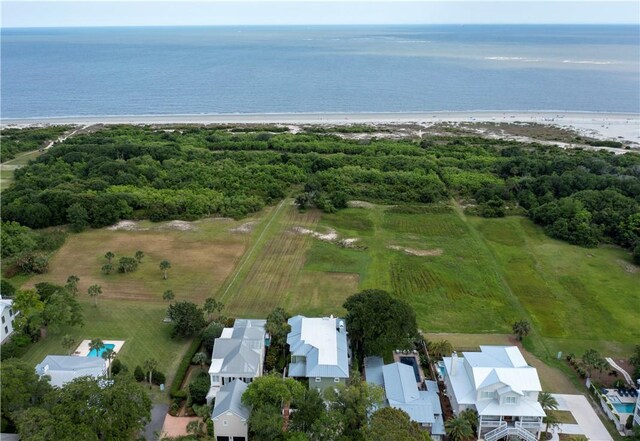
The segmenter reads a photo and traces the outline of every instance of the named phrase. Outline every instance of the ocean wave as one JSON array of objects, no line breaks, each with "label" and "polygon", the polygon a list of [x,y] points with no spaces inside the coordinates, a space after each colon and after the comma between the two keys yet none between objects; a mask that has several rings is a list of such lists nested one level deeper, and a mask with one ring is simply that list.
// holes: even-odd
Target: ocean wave
[{"label": "ocean wave", "polygon": [[614,64],[613,62],[609,61],[605,61],[585,60],[570,60],[566,59],[568,60],[563,60],[562,63],[577,64],[584,64],[603,65],[607,65]]}]

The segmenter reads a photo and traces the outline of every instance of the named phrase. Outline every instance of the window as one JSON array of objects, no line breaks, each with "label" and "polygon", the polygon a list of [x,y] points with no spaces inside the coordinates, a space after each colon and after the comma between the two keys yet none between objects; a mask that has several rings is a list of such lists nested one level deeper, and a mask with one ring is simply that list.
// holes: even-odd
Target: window
[{"label": "window", "polygon": [[494,397],[495,396],[495,392],[491,391],[492,392],[482,391],[480,395],[480,398],[483,399],[489,399]]},{"label": "window", "polygon": [[8,328],[6,325],[4,328],[5,334],[6,334],[10,333],[8,332]]},{"label": "window", "polygon": [[228,422],[227,420],[223,420],[223,426],[226,426],[224,427],[228,426]]},{"label": "window", "polygon": [[2,322],[3,325],[5,322],[5,318],[3,315],[1,320]]},{"label": "window", "polygon": [[316,384],[317,383],[321,382],[321,378],[320,377],[316,377],[315,380]]},{"label": "window", "polygon": [[340,378],[334,378],[334,382],[337,383],[341,382],[340,381]]},{"label": "window", "polygon": [[505,397],[504,398],[504,403],[507,404],[516,404],[516,397],[511,396],[507,396]]},{"label": "window", "polygon": [[13,314],[12,309],[9,309],[9,316],[11,317]]}]

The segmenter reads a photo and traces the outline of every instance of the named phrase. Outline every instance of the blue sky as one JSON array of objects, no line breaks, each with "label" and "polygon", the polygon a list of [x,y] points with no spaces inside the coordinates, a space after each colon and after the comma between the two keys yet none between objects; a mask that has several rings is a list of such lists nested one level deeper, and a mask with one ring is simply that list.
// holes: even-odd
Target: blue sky
[{"label": "blue sky", "polygon": [[567,1],[515,0],[489,1],[476,0],[420,1],[323,1],[302,0],[286,2],[236,0],[232,2],[214,1],[187,2],[165,1],[33,1],[29,0],[11,1],[2,0],[2,27],[124,26],[211,25],[377,24],[484,23],[612,23],[638,24],[640,20],[640,2],[634,0],[612,1],[579,0]]}]

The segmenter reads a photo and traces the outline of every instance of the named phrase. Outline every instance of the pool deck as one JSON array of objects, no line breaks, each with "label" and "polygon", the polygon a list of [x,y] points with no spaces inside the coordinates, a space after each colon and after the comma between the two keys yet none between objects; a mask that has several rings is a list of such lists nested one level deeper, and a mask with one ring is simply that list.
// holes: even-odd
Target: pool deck
[{"label": "pool deck", "polygon": [[[83,356],[85,357],[89,355],[90,349],[89,347],[91,340],[83,340],[73,353],[73,355],[78,356]],[[103,340],[103,344],[113,344],[114,346],[113,351],[117,354],[125,343],[125,341],[115,340]]]}]

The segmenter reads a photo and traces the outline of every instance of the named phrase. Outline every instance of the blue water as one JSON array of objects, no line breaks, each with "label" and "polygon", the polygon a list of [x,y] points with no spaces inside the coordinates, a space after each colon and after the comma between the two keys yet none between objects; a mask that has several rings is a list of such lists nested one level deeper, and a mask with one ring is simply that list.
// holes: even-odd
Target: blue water
[{"label": "blue water", "polygon": [[612,403],[613,407],[616,409],[617,413],[628,413],[630,414],[634,412],[635,404],[636,403]]},{"label": "blue water", "polygon": [[383,112],[461,110],[559,110],[640,112],[640,30],[639,26],[440,26],[250,27],[42,29],[5,29],[1,31],[2,118],[108,115],[303,112]]},{"label": "blue water", "polygon": [[97,351],[94,349],[90,350],[90,351],[87,356],[88,357],[102,357],[102,355],[105,351],[109,349],[113,350],[115,348],[115,344],[105,344],[104,347]]}]

